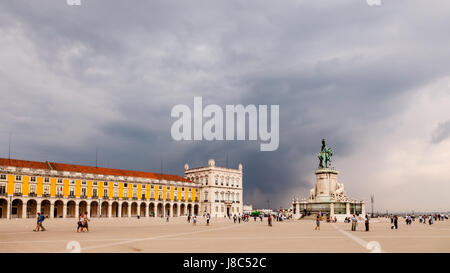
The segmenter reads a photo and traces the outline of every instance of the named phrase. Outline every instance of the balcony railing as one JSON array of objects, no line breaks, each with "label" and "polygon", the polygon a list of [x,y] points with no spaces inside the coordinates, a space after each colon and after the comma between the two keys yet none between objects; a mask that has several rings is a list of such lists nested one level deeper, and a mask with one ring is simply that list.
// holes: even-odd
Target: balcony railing
[{"label": "balcony railing", "polygon": [[123,200],[128,200],[130,198],[126,197],[122,197]]},{"label": "balcony railing", "polygon": [[82,195],[81,194],[80,199],[86,199],[88,197],[86,195]]},{"label": "balcony railing", "polygon": [[178,197],[175,196],[174,199],[174,201],[178,201]]},{"label": "balcony railing", "polygon": [[63,198],[63,194],[56,194],[56,198]]},{"label": "balcony railing", "polygon": [[69,194],[69,198],[75,198],[75,195],[73,194]]},{"label": "balcony railing", "polygon": [[162,197],[160,197],[159,196],[158,201],[163,201]]},{"label": "balcony railing", "polygon": [[220,200],[215,200],[216,203],[220,202],[218,201]]},{"label": "balcony railing", "polygon": [[37,196],[36,193],[32,192],[34,193],[29,193],[28,196],[31,197],[36,197]]},{"label": "balcony railing", "polygon": [[50,194],[49,193],[45,193],[41,196],[46,197],[50,197]]},{"label": "balcony railing", "polygon": [[192,199],[190,198],[189,197],[188,202],[192,202]]},{"label": "balcony railing", "polygon": [[136,197],[132,197],[132,200],[138,200],[138,198]]},{"label": "balcony railing", "polygon": [[195,202],[199,202],[199,199],[197,198],[196,197]]},{"label": "balcony railing", "polygon": [[182,199],[181,197],[181,201],[184,202],[185,200],[184,196]]},{"label": "balcony railing", "polygon": [[156,199],[153,197],[151,197],[150,200],[153,201]]},{"label": "balcony railing", "polygon": [[103,196],[102,199],[105,200],[109,200],[109,197],[107,196]]},{"label": "balcony railing", "polygon": [[0,196],[6,196],[9,195],[5,192],[2,192],[1,191]]},{"label": "balcony railing", "polygon": [[22,195],[22,193],[16,192],[12,195],[21,197]]},{"label": "balcony railing", "polygon": [[208,202],[208,200],[206,199],[202,202]]},{"label": "balcony railing", "polygon": [[99,198],[98,197],[97,195],[94,195],[90,198],[95,199]]},{"label": "balcony railing", "polygon": [[146,200],[146,195],[144,193],[141,197],[142,200]]},{"label": "balcony railing", "polygon": [[119,200],[119,197],[113,197],[113,200]]}]

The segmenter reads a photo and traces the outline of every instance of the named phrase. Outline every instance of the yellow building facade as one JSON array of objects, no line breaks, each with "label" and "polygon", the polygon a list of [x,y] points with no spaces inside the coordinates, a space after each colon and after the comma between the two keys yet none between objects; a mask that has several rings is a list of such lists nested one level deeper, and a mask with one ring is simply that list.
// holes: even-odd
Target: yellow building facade
[{"label": "yellow building facade", "polygon": [[47,162],[39,162],[9,159],[0,159],[0,218],[6,219],[19,218],[35,218],[38,211],[51,218],[57,218],[78,217],[78,215],[87,213],[89,217],[161,217],[168,216],[173,217],[200,214],[200,207],[201,185],[179,176],[174,175],[112,169]]}]

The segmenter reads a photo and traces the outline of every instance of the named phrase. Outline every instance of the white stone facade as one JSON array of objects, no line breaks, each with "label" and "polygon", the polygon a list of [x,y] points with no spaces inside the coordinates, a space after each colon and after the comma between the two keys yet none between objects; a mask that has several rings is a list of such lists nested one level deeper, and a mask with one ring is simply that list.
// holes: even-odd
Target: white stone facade
[{"label": "white stone facade", "polygon": [[201,209],[200,214],[207,213],[214,217],[223,217],[237,215],[243,213],[243,169],[242,164],[239,164],[238,169],[227,168],[216,166],[214,160],[210,159],[207,166],[190,169],[187,163],[185,166],[185,178],[192,181],[201,187]]}]

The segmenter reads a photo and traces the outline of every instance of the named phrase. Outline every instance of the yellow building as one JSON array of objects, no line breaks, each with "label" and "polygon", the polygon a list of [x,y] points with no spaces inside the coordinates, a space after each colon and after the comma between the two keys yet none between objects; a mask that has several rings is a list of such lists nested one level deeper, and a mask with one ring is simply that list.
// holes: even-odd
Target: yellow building
[{"label": "yellow building", "polygon": [[58,218],[75,217],[86,212],[89,217],[160,217],[167,216],[174,217],[200,213],[201,184],[197,183],[176,175],[165,174],[77,165],[51,162],[40,162],[0,158],[0,218],[35,218],[38,211],[51,218]]}]

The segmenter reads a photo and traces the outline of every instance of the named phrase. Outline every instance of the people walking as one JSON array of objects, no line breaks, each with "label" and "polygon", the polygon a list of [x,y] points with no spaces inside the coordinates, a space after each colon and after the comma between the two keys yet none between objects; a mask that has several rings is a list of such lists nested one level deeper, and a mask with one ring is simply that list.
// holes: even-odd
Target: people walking
[{"label": "people walking", "polygon": [[270,213],[268,216],[268,225],[271,226],[272,226],[272,217]]},{"label": "people walking", "polygon": [[44,231],[47,230],[43,227],[42,223],[45,219],[45,217],[40,213],[36,214],[38,215],[36,221],[36,227],[33,231]]},{"label": "people walking", "polygon": [[209,212],[206,216],[206,225],[209,226],[210,220],[210,216]]},{"label": "people walking", "polygon": [[365,220],[365,230],[368,231],[369,231],[369,217],[366,213]]},{"label": "people walking", "polygon": [[355,215],[353,215],[351,219],[352,225],[352,231],[356,231],[357,225],[357,219]]},{"label": "people walking", "polygon": [[194,213],[193,220],[193,225],[195,226],[197,222],[197,217]]},{"label": "people walking", "polygon": [[316,217],[316,226],[314,230],[320,230],[320,218],[319,213]]},{"label": "people walking", "polygon": [[81,232],[79,231],[83,232],[83,220],[82,215],[81,213],[78,217],[77,228],[77,232]]},{"label": "people walking", "polygon": [[85,211],[83,219],[83,223],[81,224],[83,224],[83,228],[85,228],[87,232],[89,232],[88,221],[89,221],[88,217],[88,213],[86,212]]}]

